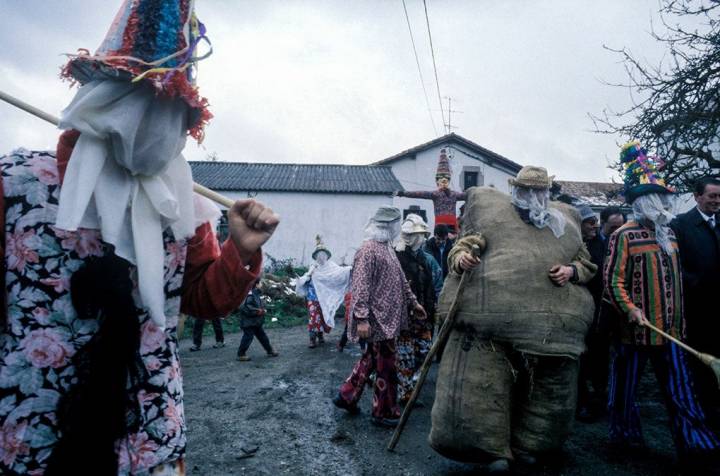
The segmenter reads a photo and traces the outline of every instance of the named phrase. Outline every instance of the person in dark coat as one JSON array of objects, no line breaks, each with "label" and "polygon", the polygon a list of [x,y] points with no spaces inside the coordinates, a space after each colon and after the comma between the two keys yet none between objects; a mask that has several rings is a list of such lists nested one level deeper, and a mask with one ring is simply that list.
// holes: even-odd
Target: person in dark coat
[{"label": "person in dark coat", "polygon": [[270,344],[269,339],[263,328],[263,324],[266,312],[259,287],[260,280],[258,279],[255,283],[251,291],[239,309],[240,317],[240,325],[243,330],[243,334],[240,345],[237,358],[240,361],[248,361],[252,359],[245,354],[256,336],[269,357],[276,357],[279,355]]},{"label": "person in dark coat", "polygon": [[448,257],[454,242],[448,236],[448,226],[443,224],[437,224],[434,229],[434,236],[427,240],[425,244],[425,251],[431,254],[442,268],[443,278],[445,278],[449,272],[448,263]]},{"label": "person in dark coat", "polygon": [[[593,322],[585,339],[587,348],[580,358],[580,370],[578,382],[578,404],[576,412],[576,418],[581,421],[592,421],[602,415],[606,399],[606,392],[608,376],[609,343],[607,333],[600,330],[599,319],[603,290],[602,273],[597,273],[586,285],[592,296],[595,307]],[[581,216],[581,232],[583,241],[591,257],[591,262],[602,269],[606,246],[599,234],[598,220],[594,211],[588,206],[580,206],[578,210]]]},{"label": "person in dark coat", "polygon": [[[718,224],[720,205],[720,179],[705,177],[698,181],[693,192],[697,206],[685,213],[679,215],[671,224],[677,238],[682,266],[682,276],[684,296],[684,311],[688,344],[700,351],[716,356],[720,356],[720,322],[717,309],[717,293],[720,288],[720,230]],[[716,428],[720,427],[720,391],[712,371],[698,360],[691,357],[691,368],[694,374],[698,396],[711,422]]]}]

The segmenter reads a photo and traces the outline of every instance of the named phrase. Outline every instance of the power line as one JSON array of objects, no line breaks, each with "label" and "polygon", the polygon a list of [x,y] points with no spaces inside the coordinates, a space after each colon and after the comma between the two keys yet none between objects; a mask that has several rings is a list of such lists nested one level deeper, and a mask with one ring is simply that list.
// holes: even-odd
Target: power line
[{"label": "power line", "polygon": [[436,136],[439,136],[438,132],[432,113],[430,109],[430,104],[421,69],[417,52],[413,34],[411,28],[405,0],[402,0],[404,10],[411,40],[415,58],[422,87],[426,103],[428,113],[430,117],[433,128]]},{"label": "power line", "polygon": [[442,107],[442,97],[440,91],[439,83],[433,44],[432,39],[426,0],[423,0],[424,9],[425,13],[428,33],[430,45],[432,58],[437,91],[443,123],[445,123],[444,111]]}]

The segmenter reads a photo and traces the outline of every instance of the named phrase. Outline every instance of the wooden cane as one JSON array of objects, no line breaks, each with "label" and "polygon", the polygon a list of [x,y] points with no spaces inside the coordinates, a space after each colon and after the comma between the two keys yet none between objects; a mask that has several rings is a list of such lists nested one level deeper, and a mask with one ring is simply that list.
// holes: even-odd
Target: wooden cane
[{"label": "wooden cane", "polygon": [[709,354],[700,352],[676,338],[653,325],[648,322],[641,324],[644,326],[659,334],[665,338],[673,342],[696,357],[702,362],[710,367],[716,378],[716,382],[720,387],[720,359]]},{"label": "wooden cane", "polygon": [[[447,339],[454,322],[457,311],[458,303],[459,299],[472,272],[472,271],[465,271],[462,276],[446,318],[438,334],[421,367],[418,380],[402,413],[400,419],[387,448],[388,451],[393,451],[398,442],[422,387],[425,381],[434,357],[440,347]],[[479,257],[480,253],[480,248],[476,245],[472,245],[472,256]]]},{"label": "wooden cane", "polygon": [[[59,118],[35,107],[0,90],[0,99],[56,126],[59,126]],[[193,190],[197,193],[219,204],[229,208],[234,204],[233,200],[197,183],[193,183]]]}]

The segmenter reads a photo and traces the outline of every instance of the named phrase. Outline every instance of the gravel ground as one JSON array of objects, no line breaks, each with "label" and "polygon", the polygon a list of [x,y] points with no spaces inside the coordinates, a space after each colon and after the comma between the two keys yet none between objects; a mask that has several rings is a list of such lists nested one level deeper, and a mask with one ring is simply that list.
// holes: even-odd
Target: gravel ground
[{"label": "gravel ground", "polygon": [[[271,342],[281,354],[278,358],[268,358],[257,341],[253,343],[248,353],[253,359],[249,362],[237,362],[235,357],[241,334],[227,335],[225,349],[212,349],[213,337],[206,337],[201,352],[188,353],[191,341],[181,341],[181,361],[183,366],[188,437],[187,468],[189,475],[271,475],[282,474],[321,475],[459,475],[482,474],[481,468],[448,460],[435,453],[427,444],[430,422],[430,410],[435,387],[436,365],[431,371],[420,398],[427,406],[414,410],[394,454],[385,450],[392,431],[371,426],[369,418],[371,392],[366,391],[361,402],[362,414],[351,416],[333,406],[330,400],[360,354],[357,346],[351,346],[342,353],[336,351],[337,331],[322,348],[308,349],[305,327],[301,326],[267,330]],[[577,423],[573,434],[562,453],[534,468],[514,468],[514,474],[561,475],[649,475],[658,476],[675,474],[674,453],[664,407],[655,388],[654,376],[646,374],[640,388],[643,425],[648,447],[644,452],[630,456],[612,451],[608,448],[607,427],[605,422],[590,424]]]}]

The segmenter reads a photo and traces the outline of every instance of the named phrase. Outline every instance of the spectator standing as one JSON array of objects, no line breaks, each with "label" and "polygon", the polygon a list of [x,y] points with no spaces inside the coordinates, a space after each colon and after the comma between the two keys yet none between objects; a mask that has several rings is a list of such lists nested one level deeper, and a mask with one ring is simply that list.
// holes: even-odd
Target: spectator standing
[{"label": "spectator standing", "polygon": [[[720,321],[717,314],[717,293],[720,288],[720,230],[718,226],[718,212],[720,208],[720,179],[706,177],[698,181],[695,187],[694,194],[697,206],[685,213],[678,216],[671,224],[677,238],[682,267],[685,318],[688,343],[700,351],[716,356],[720,356]],[[697,386],[698,396],[712,423],[716,428],[720,428],[720,392],[712,370],[695,358],[691,358],[690,364]]]}]

